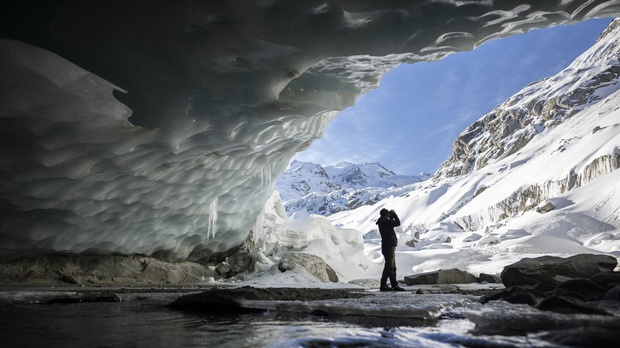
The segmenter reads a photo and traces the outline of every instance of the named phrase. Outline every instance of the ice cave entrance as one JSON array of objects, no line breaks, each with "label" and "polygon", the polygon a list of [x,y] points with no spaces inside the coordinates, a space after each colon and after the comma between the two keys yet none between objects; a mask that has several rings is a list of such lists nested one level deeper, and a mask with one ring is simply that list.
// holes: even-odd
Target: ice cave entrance
[{"label": "ice cave entrance", "polygon": [[433,173],[450,155],[453,142],[461,131],[527,85],[555,74],[566,67],[571,61],[590,47],[613,19],[602,18],[572,24],[532,30],[526,33],[489,41],[473,50],[452,54],[439,61],[400,65],[383,76],[380,87],[363,95],[356,101],[356,105],[343,110],[328,126],[324,136],[313,143],[309,149],[296,155],[297,160],[329,165],[347,161],[352,163],[377,162],[398,174],[416,175],[422,172]]}]

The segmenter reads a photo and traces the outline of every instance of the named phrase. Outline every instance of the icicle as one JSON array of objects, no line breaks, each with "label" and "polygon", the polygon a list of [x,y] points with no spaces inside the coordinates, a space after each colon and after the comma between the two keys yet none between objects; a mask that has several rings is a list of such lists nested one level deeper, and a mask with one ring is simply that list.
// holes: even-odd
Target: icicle
[{"label": "icicle", "polygon": [[265,211],[265,207],[263,205],[263,207],[257,216],[256,219],[253,229],[253,241],[256,242],[260,239],[263,233],[263,228]]},{"label": "icicle", "polygon": [[275,163],[271,163],[261,168],[260,172],[257,175],[260,177],[261,187],[264,187],[272,184],[272,174],[275,168]]},{"label": "icicle", "polygon": [[217,198],[212,202],[211,203],[209,209],[209,219],[208,224],[207,239],[213,239],[215,236],[216,231],[215,230],[217,220],[218,204],[218,198]]}]

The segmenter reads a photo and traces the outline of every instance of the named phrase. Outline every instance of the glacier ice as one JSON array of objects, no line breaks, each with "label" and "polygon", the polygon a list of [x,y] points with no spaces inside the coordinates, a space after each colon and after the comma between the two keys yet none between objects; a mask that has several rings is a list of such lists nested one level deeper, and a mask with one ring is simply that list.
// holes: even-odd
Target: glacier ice
[{"label": "glacier ice", "polygon": [[295,153],[309,147],[341,109],[354,104],[356,97],[378,86],[382,74],[399,64],[440,59],[450,53],[472,49],[486,41],[542,27],[620,14],[619,1],[458,1],[432,0],[423,2],[337,1],[206,1],[156,2],[145,7],[140,0],[97,2],[67,1],[50,24],[50,33],[55,44],[45,48],[10,39],[0,40],[0,258],[10,258],[52,251],[156,254],[163,251],[181,259],[199,260],[238,246],[255,226],[277,178]]}]

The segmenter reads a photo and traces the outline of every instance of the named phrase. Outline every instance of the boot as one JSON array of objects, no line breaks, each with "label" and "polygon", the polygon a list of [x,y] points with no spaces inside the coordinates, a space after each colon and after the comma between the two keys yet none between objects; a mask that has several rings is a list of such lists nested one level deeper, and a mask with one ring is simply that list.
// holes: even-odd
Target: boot
[{"label": "boot", "polygon": [[396,291],[404,291],[405,289],[397,285],[393,285],[391,289],[391,290]]},{"label": "boot", "polygon": [[380,284],[380,291],[392,291],[393,289],[387,285],[387,276],[386,278],[382,278]]}]

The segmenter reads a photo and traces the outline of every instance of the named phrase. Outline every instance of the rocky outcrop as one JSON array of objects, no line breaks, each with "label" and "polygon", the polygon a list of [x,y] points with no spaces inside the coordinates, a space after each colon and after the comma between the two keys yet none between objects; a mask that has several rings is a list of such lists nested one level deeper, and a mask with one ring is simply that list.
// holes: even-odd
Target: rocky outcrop
[{"label": "rocky outcrop", "polygon": [[[477,171],[519,152],[533,140],[573,118],[585,117],[582,112],[615,93],[620,87],[620,50],[617,42],[611,39],[610,33],[617,32],[619,24],[617,19],[608,28],[594,47],[579,57],[566,68],[554,76],[532,83],[464,130],[454,142],[452,155],[442,165],[433,177],[434,181],[467,174]],[[584,163],[553,176],[554,180],[542,179],[525,184],[486,203],[488,208],[463,216],[457,216],[456,223],[469,231],[482,229],[516,213],[529,211],[545,200],[591,183],[620,167],[620,149],[610,143],[604,150],[583,158]],[[582,137],[560,139],[557,149],[549,155],[569,150],[579,142]],[[592,135],[602,130],[604,126],[594,125]],[[519,165],[528,158],[515,158],[514,164]],[[512,164],[507,164],[497,172],[512,169]],[[477,190],[472,199],[483,191]],[[494,171],[486,174],[493,175]]]},{"label": "rocky outcrop", "polygon": [[[590,75],[584,69],[570,68],[552,78],[545,79],[531,84],[467,128],[458,136],[453,145],[453,152],[449,159],[445,161],[435,174],[434,179],[463,175],[485,167],[490,162],[499,160],[517,152],[531,141],[538,133],[554,127],[576,114],[587,104],[601,99],[617,90],[616,84],[620,76],[620,66],[616,60],[618,54],[615,49],[595,57],[586,56],[580,59],[596,59],[604,69],[594,69]],[[549,89],[548,85],[557,85],[557,89]],[[577,67],[580,63],[579,59],[572,63]],[[575,85],[567,89],[566,85]],[[606,87],[605,91],[599,90]]]},{"label": "rocky outcrop", "polygon": [[502,283],[507,287],[516,286],[533,286],[545,281],[559,282],[568,278],[589,278],[601,272],[612,272],[618,264],[617,258],[607,255],[597,255],[581,254],[565,258],[546,256],[535,258],[525,258],[513,264],[506,266],[501,274]]},{"label": "rocky outcrop", "polygon": [[278,269],[282,272],[297,269],[301,269],[307,272],[323,282],[338,282],[338,277],[335,271],[321,258],[315,255],[297,252],[289,252],[282,257],[278,265]]},{"label": "rocky outcrop", "polygon": [[499,275],[492,274],[480,273],[480,275],[478,277],[477,281],[481,283],[502,283],[501,278]]},{"label": "rocky outcrop", "polygon": [[49,255],[32,258],[26,258],[0,263],[0,283],[7,284],[62,284],[85,285],[112,284],[141,284],[145,285],[166,284],[184,284],[197,283],[214,276],[214,271],[209,267],[193,262],[168,262],[142,256],[92,255]]},{"label": "rocky outcrop", "polygon": [[453,269],[433,271],[404,277],[404,281],[406,285],[440,284],[458,284],[475,283],[478,281],[477,277],[467,272],[455,268]]},{"label": "rocky outcrop", "polygon": [[504,290],[481,298],[482,303],[499,300],[517,304],[528,304],[542,311],[549,311],[566,314],[590,314],[607,316],[612,315],[596,304],[603,300],[612,301],[620,301],[620,272],[609,271],[617,266],[617,260],[611,256],[595,255],[576,255],[568,258],[544,257],[533,259],[524,259],[512,265],[507,266],[502,273],[502,279],[505,285],[509,286]]},{"label": "rocky outcrop", "polygon": [[[522,187],[515,191],[509,196],[494,204],[490,204],[486,209],[479,211],[475,214],[460,216],[455,219],[459,226],[466,230],[473,231],[481,229],[490,224],[512,215],[516,213],[528,211],[537,207],[541,203],[548,199],[586,185],[611,172],[620,168],[620,149],[615,149],[614,152],[608,155],[598,157],[591,162],[579,173],[572,171],[566,175],[566,177],[560,180],[549,181],[542,183],[534,183],[526,187]],[[539,212],[550,211],[541,206]]]}]

